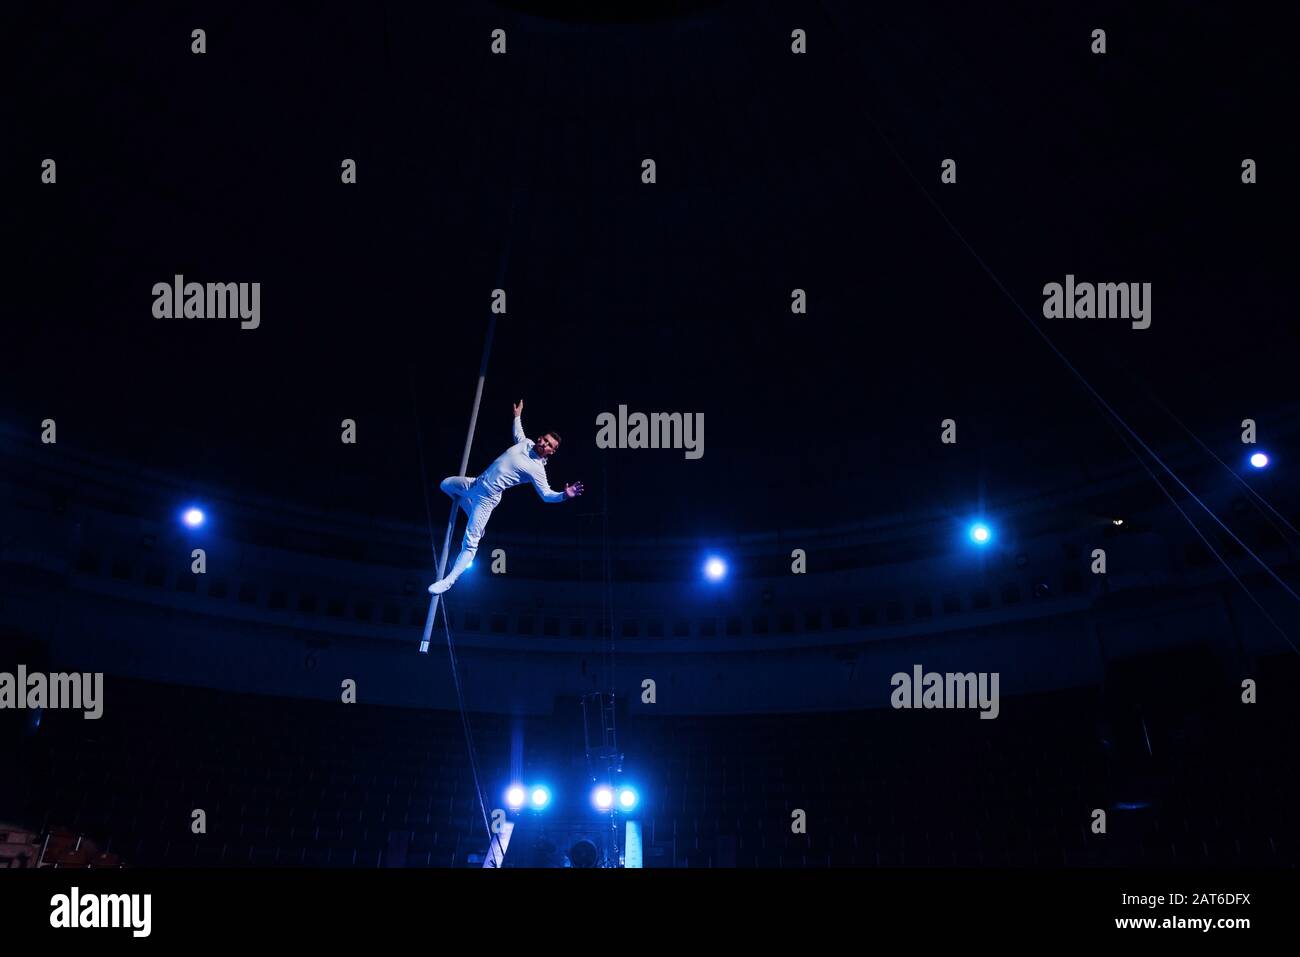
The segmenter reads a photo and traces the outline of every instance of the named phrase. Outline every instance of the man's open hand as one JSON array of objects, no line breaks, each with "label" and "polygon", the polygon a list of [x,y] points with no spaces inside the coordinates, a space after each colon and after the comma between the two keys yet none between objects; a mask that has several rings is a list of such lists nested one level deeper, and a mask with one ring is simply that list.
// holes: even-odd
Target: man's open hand
[{"label": "man's open hand", "polygon": [[584,489],[581,482],[565,483],[564,492],[566,499],[571,499],[583,494]]},{"label": "man's open hand", "polygon": [[524,406],[524,401],[521,399],[514,403],[513,407],[514,417],[520,417]]}]

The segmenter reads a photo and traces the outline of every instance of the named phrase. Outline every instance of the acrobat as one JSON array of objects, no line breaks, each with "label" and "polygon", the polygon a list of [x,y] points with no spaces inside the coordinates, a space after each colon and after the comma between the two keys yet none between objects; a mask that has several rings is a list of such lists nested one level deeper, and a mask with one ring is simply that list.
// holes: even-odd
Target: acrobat
[{"label": "acrobat", "polygon": [[527,438],[522,425],[521,416],[524,403],[522,399],[514,404],[513,434],[514,444],[496,459],[487,470],[477,477],[451,476],[441,482],[441,489],[455,500],[469,517],[460,552],[451,570],[427,589],[434,594],[441,594],[449,589],[472,562],[492,511],[499,503],[504,490],[530,480],[541,498],[547,503],[559,503],[583,494],[582,482],[566,483],[562,492],[550,489],[546,474],[546,463],[558,448],[562,438],[555,432],[545,433],[535,441]]}]

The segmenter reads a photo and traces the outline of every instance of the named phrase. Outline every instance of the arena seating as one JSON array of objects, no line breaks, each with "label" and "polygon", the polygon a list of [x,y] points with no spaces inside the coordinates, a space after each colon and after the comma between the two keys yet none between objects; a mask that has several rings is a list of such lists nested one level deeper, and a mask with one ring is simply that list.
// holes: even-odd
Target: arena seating
[{"label": "arena seating", "polygon": [[[647,867],[966,866],[1066,866],[1295,865],[1295,829],[1278,829],[1297,793],[1294,753],[1255,728],[1297,728],[1297,707],[1289,701],[1147,716],[1153,751],[1108,712],[1096,688],[1004,699],[997,720],[980,720],[976,711],[873,711],[779,715],[623,717],[620,726],[628,774],[642,783],[645,860]],[[26,823],[34,829],[69,826],[130,866],[464,866],[481,860],[485,841],[459,717],[455,713],[253,696],[116,679],[115,705],[97,722],[66,711],[47,715],[26,762],[34,772]],[[524,762],[574,770],[573,787],[581,787],[581,735],[571,715],[544,717],[470,716],[489,802],[506,777],[513,726],[522,729]],[[1107,834],[1089,830],[1095,808],[1107,810]],[[792,833],[791,814],[798,808],[806,813],[806,834]],[[206,814],[206,833],[191,832],[195,808]]]}]

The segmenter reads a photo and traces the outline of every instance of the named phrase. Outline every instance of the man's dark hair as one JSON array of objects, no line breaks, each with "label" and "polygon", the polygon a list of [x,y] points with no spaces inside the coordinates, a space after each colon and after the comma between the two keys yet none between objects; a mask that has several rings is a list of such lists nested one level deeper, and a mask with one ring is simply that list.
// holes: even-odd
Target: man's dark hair
[{"label": "man's dark hair", "polygon": [[554,438],[558,446],[562,441],[562,436],[558,432],[550,431],[544,434],[548,435]]}]

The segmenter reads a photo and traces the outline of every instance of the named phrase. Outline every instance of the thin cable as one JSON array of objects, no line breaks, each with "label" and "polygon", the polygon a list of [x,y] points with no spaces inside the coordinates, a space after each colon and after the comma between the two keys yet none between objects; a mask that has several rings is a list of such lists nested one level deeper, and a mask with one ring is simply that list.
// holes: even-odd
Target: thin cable
[{"label": "thin cable", "polygon": [[1252,497],[1256,502],[1256,506],[1262,505],[1267,511],[1260,511],[1285,541],[1287,537],[1284,531],[1272,520],[1269,513],[1283,523],[1296,537],[1300,539],[1300,532],[1286,518],[1259,493],[1234,469],[1220,458],[1215,452],[1148,388],[1144,386],[1144,390],[1150,399],[1157,405],[1209,455],[1231,475]]},{"label": "thin cable", "polygon": [[603,583],[602,596],[603,614],[607,623],[606,686],[613,695],[615,687],[614,657],[615,653],[614,634],[614,616],[612,582],[612,565],[608,540],[608,455],[602,459],[602,561]]},{"label": "thin cable", "polygon": [[459,666],[450,629],[445,601],[441,603],[442,617],[457,697],[459,710],[466,739],[472,776],[484,826],[489,838],[490,844],[495,842],[504,860],[505,849],[500,840],[500,836],[491,827],[479,775],[477,753],[464,700],[463,690],[459,674]]},{"label": "thin cable", "polygon": [[1217,550],[1151,469],[1147,463],[1132,447],[1125,436],[1112,423],[1112,429],[1147,472],[1155,483],[1192,528],[1205,546],[1224,567],[1232,578],[1266,619],[1294,651],[1300,654],[1300,649],[1281,626],[1269,613],[1230,566],[1225,558]]},{"label": "thin cable", "polygon": [[[486,809],[486,804],[480,781],[476,749],[465,703],[458,662],[447,616],[446,602],[442,601],[442,614],[459,714],[461,719],[474,786],[484,825],[490,844],[495,840],[503,858],[505,852],[498,835],[493,832]],[[421,476],[421,485],[434,564],[438,565],[438,553],[428,490],[429,486],[423,448],[422,427],[415,395],[413,372],[408,365],[408,383],[411,388],[417,435],[417,447]],[[452,523],[454,524],[456,505],[453,501]]]},{"label": "thin cable", "polygon": [[[495,842],[504,861],[505,849],[498,834],[494,833],[489,822],[479,776],[476,750],[465,704],[457,656],[446,609],[446,594],[433,596],[425,626],[422,648],[427,647],[437,609],[441,603],[444,629],[459,710],[464,728],[473,778],[485,828],[489,835],[490,842]],[[490,357],[497,315],[491,313],[482,353],[473,407],[461,464],[460,474],[466,474]],[[505,245],[498,263],[497,276],[497,287],[504,290],[510,262],[520,189],[517,183],[511,193],[505,232]],[[439,563],[435,545],[435,562],[438,566],[439,580],[443,576],[450,549],[451,536],[457,516],[458,505],[453,500],[441,561]],[[519,170],[520,136],[515,139],[515,171]],[[424,483],[424,495],[428,498],[428,479]],[[519,128],[517,112],[515,128]]]},{"label": "thin cable", "polygon": [[[421,651],[427,649],[437,606],[442,598],[444,628],[459,713],[461,717],[476,796],[490,843],[495,842],[504,861],[505,849],[498,835],[494,833],[489,822],[478,769],[477,753],[467,712],[457,656],[446,609],[445,596],[434,596],[426,620]],[[424,445],[412,370],[408,365],[408,377],[415,414],[422,490],[434,566],[438,568],[438,578],[442,577],[458,510],[458,502],[452,501],[441,563],[432,518],[427,472],[423,449]],[[460,474],[465,474],[474,433],[496,318],[494,313],[491,318],[485,342],[473,409]],[[512,194],[503,253],[498,265],[497,286],[504,289],[504,278],[509,263],[517,196]],[[385,65],[390,74],[396,73],[388,45],[387,5],[384,5],[384,43]],[[515,140],[515,170],[519,167],[519,138]]]},{"label": "thin cable", "polygon": [[[1003,283],[945,213],[870,114],[863,109],[862,113],[895,158],[903,170],[954,235],[990,279],[1064,365],[1071,371],[1092,397],[1169,475],[1274,581],[1296,601],[1300,604],[1300,595],[1229,528],[1169,467],[1163,460],[1101,395],[1046,334]],[[824,3],[818,3],[837,43],[842,32],[827,10]],[[1180,514],[1187,515],[1179,508]]]}]

